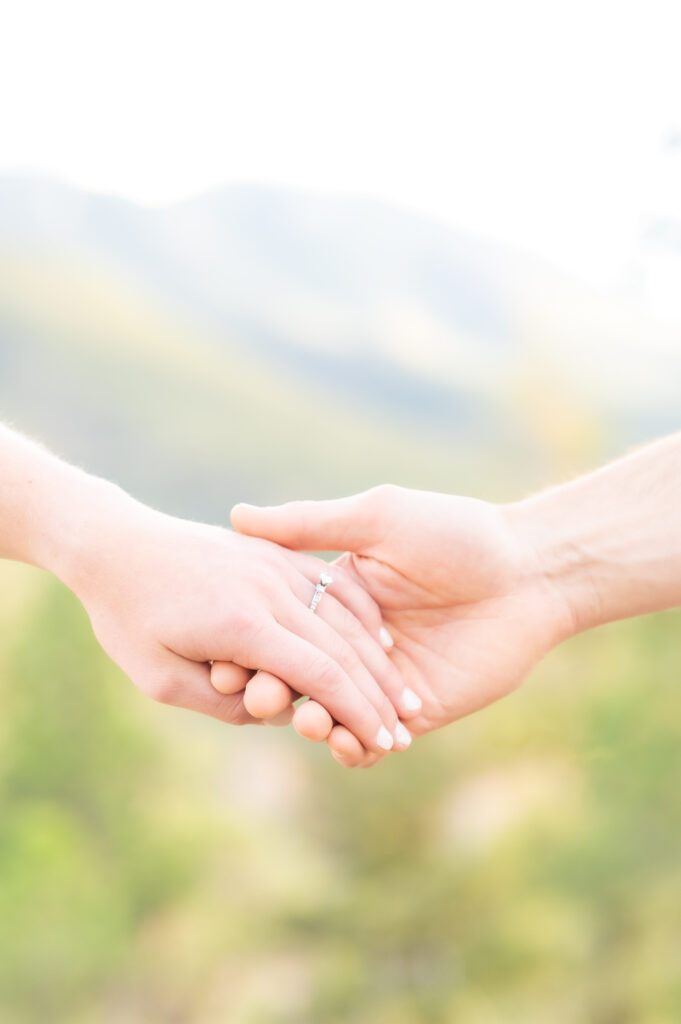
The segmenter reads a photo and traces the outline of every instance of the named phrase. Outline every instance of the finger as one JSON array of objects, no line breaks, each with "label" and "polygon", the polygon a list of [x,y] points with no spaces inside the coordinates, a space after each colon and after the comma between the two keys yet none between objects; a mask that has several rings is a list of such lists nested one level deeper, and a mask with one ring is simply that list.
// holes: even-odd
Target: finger
[{"label": "finger", "polygon": [[[281,624],[331,657],[343,670],[353,683],[357,691],[370,701],[393,740],[394,745],[396,727],[398,723],[396,710],[375,679],[367,669],[354,646],[339,632],[331,626],[321,617],[296,602],[285,610],[280,619]],[[355,624],[347,628],[364,632],[360,624],[342,606],[337,605],[338,613],[341,617],[346,616]],[[337,718],[327,701],[323,697],[317,698],[324,707]],[[384,653],[369,638],[369,642],[385,657]],[[321,603],[333,600],[326,595]],[[364,736],[357,735],[364,743]]]},{"label": "finger", "polygon": [[230,662],[214,661],[210,669],[210,676],[213,687],[221,694],[234,694],[243,691],[252,675],[252,671]]},{"label": "finger", "polygon": [[[211,684],[220,694],[239,694],[249,715],[271,726],[282,727],[291,724],[294,712],[293,701],[296,697],[286,684],[266,674],[255,673],[229,662],[213,662],[211,669]],[[254,703],[249,707],[249,695]],[[262,674],[263,680],[258,679]]]},{"label": "finger", "polygon": [[316,701],[308,700],[295,709],[292,722],[294,729],[304,738],[316,743],[326,741],[334,725],[331,715]]},{"label": "finger", "polygon": [[[358,620],[330,594],[325,594],[316,614],[311,616],[308,609],[301,606],[300,621],[295,631],[302,635],[301,629],[308,629],[307,638],[318,644],[320,640],[314,622],[324,622],[333,632],[327,636],[330,647],[326,648],[337,661],[340,656],[336,645],[331,638],[333,634],[347,641],[345,652],[349,660],[343,664],[346,670],[374,703],[394,739],[393,751],[405,751],[411,743],[411,735],[402,723],[396,720],[396,714],[401,715],[403,705],[407,716],[415,714],[410,710],[407,695],[412,692],[404,688],[401,675],[380,646],[372,639]],[[358,671],[360,664],[367,672]]]},{"label": "finger", "polygon": [[285,682],[268,672],[258,671],[249,681],[246,687],[244,702],[245,707],[253,717],[264,720],[273,719],[290,707],[297,696]]},{"label": "finger", "polygon": [[362,623],[336,598],[335,591],[336,584],[334,575],[333,589],[335,593],[327,592],[318,606],[316,615],[347,641],[357,654],[370,675],[374,679],[401,719],[408,719],[418,714],[421,704],[418,697],[409,689],[405,687],[403,677],[382,646],[377,643],[364,627]]},{"label": "finger", "polygon": [[[352,663],[357,674],[367,674],[362,665],[360,673],[353,662],[359,660],[350,647],[348,655],[345,642],[320,620],[316,621],[314,616],[308,616],[320,628],[315,633],[318,642],[312,642],[282,626],[275,626],[263,641],[262,663],[264,668],[276,675],[298,691],[315,699],[325,707],[335,720],[347,726],[360,740],[366,748],[377,752],[391,748],[394,740],[374,705],[343,668],[339,659]],[[394,710],[370,676],[370,682],[387,706],[389,713],[394,717]],[[324,649],[325,643],[336,651],[336,655],[330,655]]]},{"label": "finger", "polygon": [[356,737],[341,725],[336,725],[327,738],[327,744],[335,760],[344,767],[353,768],[371,767],[386,755],[370,753],[360,744]]},{"label": "finger", "polygon": [[237,504],[231,511],[231,523],[238,532],[268,539],[295,550],[364,550],[378,543],[385,534],[382,503],[373,500],[379,492],[375,490],[344,498],[324,501],[297,501],[278,506],[260,508],[245,504]]},{"label": "finger", "polygon": [[[421,713],[423,706],[422,698],[411,688],[404,685],[405,680],[396,663],[388,656],[394,647],[393,638],[382,622],[380,607],[368,593],[351,565],[342,565],[336,560],[327,569],[333,577],[331,587],[318,607],[317,613],[348,639],[355,646],[367,667],[391,701],[403,721],[411,720]],[[316,584],[319,561],[314,558],[305,562],[304,573],[310,582]],[[352,614],[350,618],[345,617],[346,629],[341,628],[341,615],[332,616],[326,613],[335,607],[334,600]],[[352,615],[363,625],[368,636],[357,632],[356,627],[352,622]],[[361,648],[354,642],[363,636]],[[379,647],[372,640],[377,634],[379,641]],[[342,562],[352,557],[346,554],[342,556]],[[293,588],[298,593],[297,585],[292,581]],[[298,594],[304,603],[306,595]]]},{"label": "finger", "polygon": [[221,694],[212,685],[209,664],[193,662],[173,653],[155,663],[143,667],[140,672],[138,685],[158,702],[198,712],[232,725],[262,724],[248,713],[243,702],[243,692],[232,694]]},{"label": "finger", "polygon": [[319,581],[321,571],[328,571],[333,578],[333,594],[362,624],[370,635],[386,650],[390,650],[394,644],[393,639],[384,625],[381,610],[378,604],[369,593],[359,577],[347,567],[337,561],[328,566],[315,556],[292,552],[290,557],[295,568],[314,585]]}]

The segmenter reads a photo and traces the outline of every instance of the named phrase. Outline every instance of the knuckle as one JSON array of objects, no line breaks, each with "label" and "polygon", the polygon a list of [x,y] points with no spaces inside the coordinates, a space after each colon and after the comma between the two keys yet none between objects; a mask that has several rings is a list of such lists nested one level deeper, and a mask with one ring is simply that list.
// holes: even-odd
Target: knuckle
[{"label": "knuckle", "polygon": [[242,627],[246,612],[243,606],[237,604],[235,605],[219,605],[215,610],[216,628],[228,634]]},{"label": "knuckle", "polygon": [[303,531],[307,523],[310,509],[308,504],[301,502],[294,502],[290,504],[289,514],[291,524],[295,531]]},{"label": "knuckle", "polygon": [[231,695],[226,694],[221,695],[215,706],[214,717],[218,718],[228,724],[241,726],[246,724],[250,716],[237,695]]},{"label": "knuckle", "polygon": [[241,641],[251,645],[255,642],[266,624],[262,609],[258,612],[247,602],[230,609],[229,616],[224,616],[224,631],[227,636],[233,636]]},{"label": "knuckle", "polygon": [[230,610],[228,614],[224,614],[219,617],[220,626],[219,627],[222,637],[227,638],[231,637],[249,639],[253,628],[253,618],[246,607],[238,607]]},{"label": "knuckle", "polygon": [[390,507],[402,490],[398,485],[387,483],[383,483],[372,488],[366,493],[373,506],[381,508]]},{"label": "knuckle", "polygon": [[[359,655],[351,643],[345,638],[338,643],[337,648],[334,652],[334,657],[345,673],[351,676],[363,675],[366,671]],[[348,631],[351,632],[356,628],[353,626],[348,626]],[[353,634],[353,640],[358,634]]]},{"label": "knuckle", "polygon": [[315,674],[318,685],[325,695],[335,697],[342,693],[344,686],[344,679],[340,667],[331,658],[319,658],[315,666]]}]

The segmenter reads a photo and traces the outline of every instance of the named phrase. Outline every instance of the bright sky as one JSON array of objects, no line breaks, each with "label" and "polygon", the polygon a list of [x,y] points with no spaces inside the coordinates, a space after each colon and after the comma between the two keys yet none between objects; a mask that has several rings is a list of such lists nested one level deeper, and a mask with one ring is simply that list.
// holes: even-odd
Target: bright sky
[{"label": "bright sky", "polygon": [[653,203],[666,138],[681,127],[680,9],[677,0],[539,2],[475,0],[441,2],[384,0],[238,0],[160,0],[63,0],[0,2],[0,169],[45,171],[84,186],[158,204],[219,184],[248,180],[375,195],[534,251],[593,280],[614,281]]}]

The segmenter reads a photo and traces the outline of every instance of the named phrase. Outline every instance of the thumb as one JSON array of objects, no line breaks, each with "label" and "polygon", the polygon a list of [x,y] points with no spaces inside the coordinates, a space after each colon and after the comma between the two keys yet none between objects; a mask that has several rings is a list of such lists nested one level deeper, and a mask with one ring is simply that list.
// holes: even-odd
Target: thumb
[{"label": "thumb", "polygon": [[351,497],[321,501],[299,501],[271,507],[260,507],[244,504],[235,505],[231,513],[231,523],[238,532],[267,539],[294,550],[362,552],[378,544],[385,534],[387,511],[377,488]]}]

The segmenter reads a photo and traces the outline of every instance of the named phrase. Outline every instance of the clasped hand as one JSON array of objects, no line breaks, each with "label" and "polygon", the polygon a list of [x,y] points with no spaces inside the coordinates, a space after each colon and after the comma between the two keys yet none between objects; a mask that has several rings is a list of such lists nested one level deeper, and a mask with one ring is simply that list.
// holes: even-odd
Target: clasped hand
[{"label": "clasped hand", "polygon": [[[385,486],[352,497],[328,502],[298,502],[275,508],[235,507],[231,519],[237,532],[268,539],[288,550],[345,550],[333,567],[334,578],[342,579],[345,593],[368,595],[372,603],[356,609],[369,634],[376,638],[382,622],[395,642],[387,659],[402,681],[398,684],[392,672],[375,678],[413,735],[431,731],[487,705],[517,687],[536,661],[572,631],[572,617],[562,592],[549,582],[525,531],[521,506],[502,508],[481,501]],[[249,678],[239,698],[252,716],[261,720],[290,721],[308,740],[326,740],[337,761],[347,766],[370,766],[385,754],[337,716],[323,692],[292,711],[293,702],[304,690],[290,676],[284,679],[268,669]],[[214,665],[213,684],[231,694],[244,685],[233,666]],[[332,612],[327,594],[319,609]],[[318,563],[309,562],[309,573],[316,572]]]},{"label": "clasped hand", "polygon": [[[348,766],[373,764],[388,751],[405,751],[412,738],[482,708],[516,687],[542,655],[571,635],[607,622],[681,605],[681,549],[677,513],[681,442],[678,435],[665,439],[581,479],[511,505],[385,486],[336,501],[291,503],[274,509],[237,505],[231,516],[236,532],[175,519],[140,504],[115,486],[67,465],[36,445],[0,425],[0,463],[4,469],[0,517],[0,556],[49,570],[70,587],[84,604],[102,646],[140,688],[157,700],[200,711],[229,723],[292,721],[302,736],[327,742],[337,760]],[[315,610],[309,603],[327,563],[303,551],[343,551],[332,570],[334,581]],[[310,699],[293,709],[299,695]]]}]

